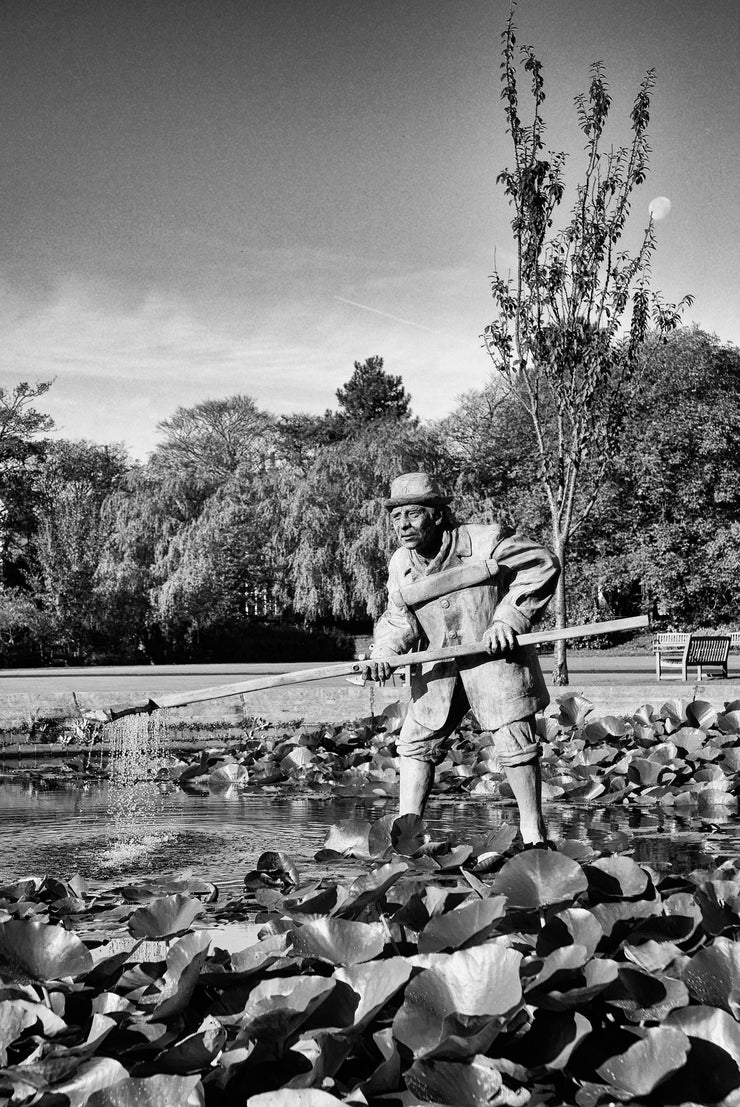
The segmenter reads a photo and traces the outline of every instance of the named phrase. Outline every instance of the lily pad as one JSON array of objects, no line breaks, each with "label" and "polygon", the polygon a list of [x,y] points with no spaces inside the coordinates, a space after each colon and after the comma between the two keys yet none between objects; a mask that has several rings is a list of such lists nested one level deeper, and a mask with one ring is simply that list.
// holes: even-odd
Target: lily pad
[{"label": "lily pad", "polygon": [[204,912],[200,902],[187,895],[176,894],[153,900],[148,906],[140,908],[133,913],[129,920],[129,929],[132,935],[145,938],[166,938],[186,931],[197,916]]},{"label": "lily pad", "polygon": [[464,1064],[441,1061],[415,1061],[405,1076],[406,1085],[413,1094],[425,1101],[457,1107],[463,1103],[468,1107],[488,1107],[492,1104],[505,1104],[509,1107],[521,1107],[529,1101],[530,1094],[524,1087],[513,1093],[503,1086],[503,1079],[493,1060],[484,1056],[476,1056]]},{"label": "lily pad", "polygon": [[461,949],[483,942],[494,930],[497,923],[505,914],[506,900],[504,896],[493,896],[489,898],[476,900],[430,920],[420,935],[418,941],[418,952],[423,953]]},{"label": "lily pad", "polygon": [[94,1092],[86,1102],[85,1107],[204,1107],[205,1101],[202,1085],[198,1076],[157,1075],[143,1078],[129,1078],[103,1090]]},{"label": "lily pad", "polygon": [[589,892],[592,902],[615,900],[622,901],[644,897],[650,883],[650,875],[629,857],[613,856],[599,859],[585,866],[584,870],[588,878]]},{"label": "lily pad", "polygon": [[0,958],[20,968],[36,979],[48,980],[83,976],[93,968],[93,960],[90,952],[78,936],[61,927],[32,920],[10,920],[0,924]]},{"label": "lily pad", "polygon": [[740,1018],[740,943],[723,937],[717,937],[711,946],[701,949],[693,956],[684,973],[684,980],[691,994],[699,1003],[717,1007],[730,1012],[736,1018]]},{"label": "lily pad", "polygon": [[645,1032],[645,1036],[637,1041],[623,1053],[608,1060],[597,1069],[598,1074],[621,1092],[626,1092],[633,1096],[648,1096],[656,1087],[684,1065],[689,1051],[689,1040],[683,1032],[674,1028],[652,1027]]},{"label": "lily pad", "polygon": [[333,918],[324,918],[305,923],[294,930],[293,949],[295,955],[319,959],[335,965],[352,965],[371,960],[382,953],[387,939],[387,928],[380,923],[366,923]]},{"label": "lily pad", "polygon": [[491,890],[507,897],[510,907],[533,910],[557,904],[572,903],[587,887],[587,881],[582,867],[570,859],[556,852],[537,850],[531,850],[517,855],[505,863],[494,880]]},{"label": "lily pad", "polygon": [[392,997],[407,983],[412,971],[412,966],[404,957],[395,957],[339,969],[334,974],[334,979],[352,992],[349,1002],[344,1002],[342,1012],[338,1010],[340,987],[336,989],[331,1001],[333,1018],[336,1010],[340,1019],[337,1025],[350,1026],[356,1031],[371,1021]]},{"label": "lily pad", "polygon": [[485,945],[441,956],[439,964],[420,972],[406,987],[403,1004],[394,1018],[393,1027],[394,1036],[418,1056],[433,1051],[445,1037],[444,1021],[460,1016],[477,1016],[484,1019],[507,1016],[518,1007],[523,996],[519,972],[522,954],[501,944],[489,943]]}]

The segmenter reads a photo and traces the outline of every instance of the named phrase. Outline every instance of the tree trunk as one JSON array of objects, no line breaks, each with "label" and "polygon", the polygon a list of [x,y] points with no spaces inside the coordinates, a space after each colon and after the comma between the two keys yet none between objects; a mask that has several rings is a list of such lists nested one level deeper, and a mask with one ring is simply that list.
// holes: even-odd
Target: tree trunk
[{"label": "tree trunk", "polygon": [[[565,543],[559,539],[553,544],[561,565],[561,572],[557,584],[553,602],[555,624],[558,629],[564,629],[567,625],[567,613],[565,575],[566,562],[565,555]],[[555,643],[552,680],[554,686],[567,686],[569,682],[567,659],[567,642],[563,640]]]}]

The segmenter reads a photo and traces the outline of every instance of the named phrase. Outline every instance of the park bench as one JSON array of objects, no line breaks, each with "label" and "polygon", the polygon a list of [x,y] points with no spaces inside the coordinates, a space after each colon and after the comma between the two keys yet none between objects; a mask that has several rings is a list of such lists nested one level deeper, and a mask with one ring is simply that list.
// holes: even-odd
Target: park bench
[{"label": "park bench", "polygon": [[695,635],[687,633],[665,633],[656,635],[653,647],[655,652],[656,679],[677,679],[688,682],[688,668],[697,667],[697,680],[703,680],[704,669],[719,669],[725,679],[728,675],[728,658],[731,647],[740,645],[740,634],[736,632],[729,635]]}]

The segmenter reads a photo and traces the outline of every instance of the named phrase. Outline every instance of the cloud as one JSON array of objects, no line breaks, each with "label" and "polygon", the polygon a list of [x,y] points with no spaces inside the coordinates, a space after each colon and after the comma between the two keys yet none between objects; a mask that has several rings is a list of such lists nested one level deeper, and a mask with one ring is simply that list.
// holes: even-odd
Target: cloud
[{"label": "cloud", "polygon": [[[138,291],[66,278],[45,298],[5,286],[0,289],[0,322],[4,338],[0,356],[0,382],[56,378],[46,406],[66,436],[125,442],[141,457],[157,442],[156,425],[178,406],[190,406],[204,399],[243,392],[272,412],[319,411],[336,405],[335,391],[350,377],[354,361],[380,354],[389,372],[402,375],[417,414],[429,419],[447,414],[460,392],[483,384],[489,368],[478,337],[485,323],[486,297],[474,294],[476,275],[455,270],[378,273],[349,280],[345,264],[318,258],[315,281],[288,281],[279,297],[271,289],[246,296],[210,291],[184,293],[153,286]],[[342,301],[354,300],[377,307],[373,312],[361,311]]]}]

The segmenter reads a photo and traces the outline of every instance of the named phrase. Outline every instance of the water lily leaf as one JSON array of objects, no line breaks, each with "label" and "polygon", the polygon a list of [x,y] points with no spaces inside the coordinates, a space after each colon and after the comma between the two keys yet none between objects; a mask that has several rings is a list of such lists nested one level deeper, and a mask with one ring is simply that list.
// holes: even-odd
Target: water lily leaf
[{"label": "water lily leaf", "polygon": [[128,1078],[110,1087],[94,1092],[86,1102],[85,1107],[204,1107],[205,1101],[203,1087],[198,1076],[155,1075],[141,1078]]},{"label": "water lily leaf", "polygon": [[717,729],[723,734],[740,734],[740,709],[729,710],[727,709],[723,712],[717,714]]},{"label": "water lily leaf", "polygon": [[515,1044],[509,1056],[530,1070],[545,1068],[550,1071],[562,1071],[566,1066],[574,1050],[591,1031],[592,1027],[588,1019],[578,1011],[551,1011],[537,1009],[529,1029]]},{"label": "water lily leaf", "polygon": [[341,902],[333,912],[336,917],[345,918],[357,914],[372,903],[376,903],[384,897],[386,892],[408,871],[409,866],[401,861],[383,865],[371,872],[356,879],[347,891]]},{"label": "water lily leaf", "polygon": [[21,969],[38,980],[50,980],[68,977],[77,978],[84,975],[93,968],[93,960],[89,951],[80,938],[62,927],[32,920],[11,920],[0,924],[0,958]]},{"label": "water lily leaf", "polygon": [[560,949],[549,955],[539,976],[527,992],[527,1001],[540,1008],[553,1011],[566,1011],[585,1004],[604,991],[617,978],[618,966],[616,962],[604,957],[594,958],[581,967],[585,954],[583,947],[574,946]]},{"label": "water lily leaf", "polygon": [[297,956],[316,958],[337,965],[352,965],[371,960],[382,953],[387,939],[387,928],[380,923],[369,923],[352,921],[336,918],[324,918],[309,922],[297,927],[294,932],[293,949]]},{"label": "water lily leaf", "polygon": [[434,854],[434,860],[439,869],[443,871],[450,871],[461,867],[470,857],[473,851],[471,845],[466,843],[459,845],[452,849]]},{"label": "water lily leaf", "polygon": [[148,906],[140,908],[131,915],[127,926],[133,936],[147,938],[165,938],[181,933],[189,928],[195,918],[203,912],[203,907],[199,901],[187,895],[176,894],[153,900]]},{"label": "water lily leaf", "polygon": [[584,727],[583,734],[588,741],[594,743],[602,742],[612,738],[623,738],[631,732],[631,726],[624,718],[607,715],[591,721]]},{"label": "water lily leaf", "polygon": [[687,719],[692,726],[707,731],[716,725],[718,721],[718,714],[715,708],[709,702],[697,700],[687,703],[686,712]]},{"label": "water lily leaf", "polygon": [[381,1055],[382,1061],[369,1078],[359,1085],[359,1090],[365,1097],[368,1102],[372,1102],[373,1097],[378,1097],[386,1093],[395,1091],[400,1086],[401,1072],[401,1060],[397,1045],[390,1028],[385,1028],[373,1034],[373,1042]]},{"label": "water lily leaf", "polygon": [[100,1090],[107,1090],[118,1085],[129,1078],[129,1073],[117,1060],[107,1057],[94,1057],[83,1062],[71,1078],[49,1085],[46,1090],[51,1096],[65,1096],[70,1107],[82,1107],[90,1102],[90,1097]]},{"label": "water lily leaf", "polygon": [[151,1008],[152,1017],[162,1021],[186,1009],[199,978],[201,968],[207,956],[210,945],[210,937],[207,931],[195,931],[186,934],[171,946],[166,955],[166,970],[154,993],[142,996],[138,1002]]},{"label": "water lily leaf", "polygon": [[208,1068],[220,1053],[226,1043],[227,1033],[224,1027],[213,1016],[208,1016],[201,1024],[197,1031],[183,1038],[175,1044],[163,1050],[155,1057],[153,1064],[159,1072],[171,1074],[183,1074],[192,1073]]},{"label": "water lily leaf", "polygon": [[500,855],[510,848],[516,838],[518,832],[517,827],[511,824],[504,823],[491,833],[475,840],[472,844],[475,855],[479,858],[483,855]]},{"label": "water lily leaf", "polygon": [[557,702],[560,708],[557,721],[561,726],[572,727],[581,725],[593,709],[593,704],[582,695],[557,697]]},{"label": "water lily leaf", "polygon": [[114,943],[107,942],[103,945],[94,947],[91,951],[94,967],[87,982],[103,980],[112,976],[129,961],[142,944],[143,939],[131,939],[124,942],[122,949],[118,941]]},{"label": "water lily leaf", "polygon": [[288,773],[304,770],[313,764],[316,760],[315,756],[310,750],[302,746],[296,748],[280,761],[280,768],[283,772]]},{"label": "water lily leaf", "polygon": [[320,888],[314,883],[308,890],[302,888],[299,894],[283,900],[280,910],[294,919],[305,921],[330,914],[345,903],[349,892],[345,887],[337,885],[331,885],[325,888]]},{"label": "water lily leaf", "polygon": [[692,1005],[670,1012],[665,1021],[665,1026],[679,1029],[690,1038],[709,1042],[727,1052],[740,1070],[740,1025],[730,1014],[715,1007],[700,1005]]},{"label": "water lily leaf", "polygon": [[[521,1003],[522,991],[519,973],[521,953],[499,944],[489,944],[440,956],[440,962],[433,967],[423,970],[406,986],[403,1003],[394,1018],[393,1031],[396,1038],[419,1056],[430,1052],[442,1042],[447,1035],[444,1026],[445,1020],[461,1016],[477,1016],[486,1019],[508,1015]],[[480,1024],[474,1024],[474,1030],[480,1029]]]},{"label": "water lily leaf", "polygon": [[336,1107],[343,1102],[329,1093],[322,1090],[313,1088],[305,1089],[289,1089],[286,1088],[250,1096],[246,1103],[246,1107]]},{"label": "water lily leaf", "polygon": [[[0,1001],[0,1064],[7,1065],[7,1048],[27,1029],[35,1025],[40,1020],[37,1011],[44,1005],[15,999]],[[57,1031],[67,1029],[66,1024],[48,1009],[44,1008],[48,1015],[58,1023]]]},{"label": "water lily leaf", "polygon": [[647,1030],[644,1037],[633,1044],[623,1053],[608,1060],[596,1069],[599,1075],[619,1090],[638,1096],[648,1095],[660,1084],[685,1063],[689,1050],[689,1041],[685,1034],[674,1028],[654,1027]]},{"label": "water lily leaf", "polygon": [[658,973],[648,972],[635,966],[620,965],[617,978],[603,994],[604,1001],[610,1006],[620,1009],[629,1021],[637,1023],[645,1021],[661,1021],[674,1009],[686,1006],[689,1001],[688,989],[683,981]]},{"label": "water lily leaf", "polygon": [[727,745],[722,748],[719,763],[724,767],[726,771],[733,773],[740,771],[740,746],[734,745]]},{"label": "water lily leaf", "polygon": [[5,900],[16,901],[28,898],[35,898],[43,882],[42,879],[31,877],[6,885],[0,886],[0,899]]},{"label": "water lily leaf", "polygon": [[688,701],[679,698],[664,702],[660,710],[659,717],[666,722],[671,723],[675,729],[686,721],[686,709]]},{"label": "water lily leaf", "polygon": [[707,735],[702,729],[686,726],[682,726],[674,732],[673,737],[680,755],[692,759],[696,759],[702,750],[707,740]]},{"label": "water lily leaf", "polygon": [[214,769],[209,775],[208,781],[210,790],[216,792],[225,790],[236,784],[246,784],[249,779],[249,774],[247,769],[244,765],[231,763],[221,765]]},{"label": "water lily leaf", "polygon": [[300,876],[296,865],[292,857],[283,851],[270,850],[264,852],[260,855],[256,864],[256,868],[245,875],[244,882],[246,888],[263,887],[270,887],[279,889],[284,892],[300,885]]},{"label": "water lily leaf", "polygon": [[395,820],[391,829],[391,839],[393,847],[397,853],[407,856],[413,856],[426,842],[426,826],[422,819],[415,815],[404,815]]},{"label": "water lily leaf", "polygon": [[658,784],[660,776],[665,773],[665,765],[650,758],[643,758],[635,757],[631,759],[628,769],[628,779],[645,787],[649,787]]},{"label": "water lily leaf", "polygon": [[[338,984],[344,984],[352,993],[351,999],[340,1014],[341,1020],[337,1025],[359,1029],[367,1025],[396,993],[407,983],[412,971],[412,966],[404,957],[393,957],[386,960],[375,961],[338,969],[333,975]],[[332,1001],[332,1011],[338,1001],[334,995]],[[335,993],[341,993],[343,989],[337,988]]]},{"label": "water lily leaf", "polygon": [[740,943],[723,937],[717,937],[712,945],[700,950],[694,955],[684,971],[684,980],[691,994],[699,1003],[723,1009],[730,1012],[735,1018],[740,1018]]},{"label": "water lily leaf", "polygon": [[542,907],[571,902],[588,887],[583,869],[574,861],[556,852],[540,850],[531,850],[517,855],[505,863],[493,881],[492,892],[508,897],[509,907],[534,910]]},{"label": "water lily leaf", "polygon": [[498,921],[505,915],[506,897],[499,895],[465,904],[446,913],[430,920],[418,938],[418,952],[423,953],[461,949],[483,942],[494,930]]},{"label": "water lily leaf", "polygon": [[525,1104],[531,1098],[527,1089],[502,1097],[503,1083],[501,1074],[491,1059],[484,1056],[476,1056],[464,1064],[442,1061],[415,1061],[405,1076],[406,1085],[413,1095],[427,1102],[432,1101],[438,1104],[458,1105],[464,1103],[468,1107],[489,1107],[494,1103],[506,1103],[512,1107]]},{"label": "water lily leaf", "polygon": [[[605,937],[613,939],[617,937],[623,940],[637,928],[642,921],[649,918],[651,922],[655,921],[652,916],[661,916],[662,906],[659,900],[646,900],[637,899],[629,901],[607,902],[596,904],[592,909],[592,913],[602,928]],[[668,922],[663,918],[659,918],[657,922]],[[650,937],[646,933],[644,937]]]},{"label": "water lily leaf", "polygon": [[370,856],[375,858],[385,856],[391,849],[391,830],[396,818],[396,814],[392,812],[372,822],[368,837],[368,847]]},{"label": "water lily leaf", "polygon": [[644,897],[650,883],[649,873],[630,858],[622,856],[613,856],[599,859],[583,867],[588,879],[589,895],[592,903],[597,903],[602,901],[635,899]]},{"label": "water lily leaf", "polygon": [[333,1083],[333,1077],[353,1048],[353,1040],[337,1031],[321,1029],[310,1031],[291,1045],[291,1054],[299,1054],[310,1066],[310,1070],[302,1072],[288,1080],[284,1087],[290,1089],[301,1089],[318,1087],[328,1082]]},{"label": "water lily leaf", "polygon": [[701,909],[703,926],[710,935],[717,935],[740,924],[740,883],[733,881],[710,880],[705,882],[696,890],[695,898]]},{"label": "water lily leaf", "polygon": [[217,1015],[221,1023],[239,1025],[240,1033],[236,1041],[240,1044],[254,1038],[282,1042],[295,1033],[299,1028],[328,997],[336,985],[335,980],[309,976],[267,977],[250,990],[244,1009],[234,1015]]},{"label": "water lily leaf", "polygon": [[231,963],[233,974],[252,975],[274,963],[284,955],[288,947],[290,936],[286,933],[272,935],[249,947],[231,954]]},{"label": "water lily leaf", "polygon": [[354,857],[368,857],[371,853],[369,841],[371,825],[367,820],[359,820],[347,819],[330,827],[323,845],[324,849],[334,851],[340,855]]},{"label": "water lily leaf", "polygon": [[603,936],[603,931],[598,921],[589,910],[581,908],[568,908],[563,911],[550,916],[538,935],[536,949],[538,955],[545,956],[557,948],[576,944],[581,946],[586,950],[587,958],[592,957]]},{"label": "water lily leaf", "polygon": [[649,973],[659,973],[682,955],[678,946],[673,941],[658,941],[650,939],[638,945],[623,944],[622,949],[625,957],[642,969]]}]

